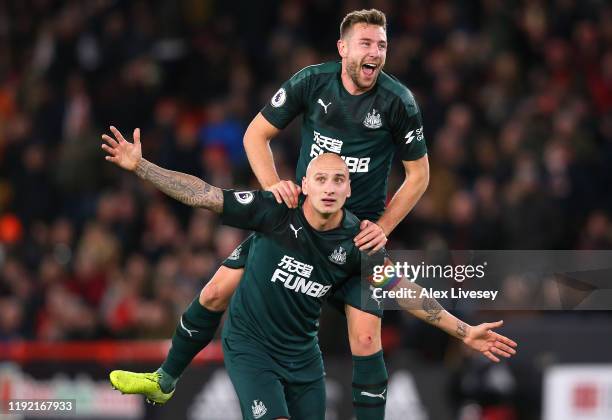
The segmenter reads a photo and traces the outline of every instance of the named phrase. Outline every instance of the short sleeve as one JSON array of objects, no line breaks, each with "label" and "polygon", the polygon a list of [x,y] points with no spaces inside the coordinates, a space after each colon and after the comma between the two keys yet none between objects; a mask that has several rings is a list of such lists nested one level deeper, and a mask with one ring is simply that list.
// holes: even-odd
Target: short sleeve
[{"label": "short sleeve", "polygon": [[223,190],[223,210],[221,218],[223,224],[239,228],[263,232],[268,232],[274,229],[289,211],[285,204],[278,204],[271,192],[263,191],[245,191]]},{"label": "short sleeve", "polygon": [[283,129],[296,117],[303,112],[304,108],[305,98],[307,94],[308,84],[308,77],[304,75],[303,70],[294,75],[279,88],[261,111],[266,120],[279,129]]},{"label": "short sleeve", "polygon": [[416,160],[424,156],[427,152],[421,113],[419,108],[414,100],[408,101],[398,97],[395,102],[392,113],[392,136],[401,160],[408,161]]}]

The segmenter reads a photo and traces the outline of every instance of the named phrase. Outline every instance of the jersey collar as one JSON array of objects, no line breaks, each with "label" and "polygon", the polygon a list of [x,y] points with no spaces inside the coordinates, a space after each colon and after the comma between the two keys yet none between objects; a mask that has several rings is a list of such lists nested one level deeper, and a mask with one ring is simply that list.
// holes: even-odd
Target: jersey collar
[{"label": "jersey collar", "polygon": [[298,217],[303,224],[311,231],[320,234],[325,234],[336,231],[340,230],[344,227],[347,215],[347,211],[343,208],[340,210],[343,212],[342,217],[340,224],[336,227],[332,229],[323,231],[318,230],[311,226],[304,214],[302,205],[300,205],[297,211]]}]

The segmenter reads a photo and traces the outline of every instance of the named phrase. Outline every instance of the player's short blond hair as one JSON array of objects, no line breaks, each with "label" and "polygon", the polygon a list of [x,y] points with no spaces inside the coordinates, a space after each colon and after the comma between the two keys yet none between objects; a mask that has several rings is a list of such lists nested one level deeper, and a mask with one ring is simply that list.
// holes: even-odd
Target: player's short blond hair
[{"label": "player's short blond hair", "polygon": [[349,13],[344,17],[340,25],[340,38],[344,38],[355,24],[362,23],[380,26],[386,31],[386,15],[379,10],[375,9],[363,10],[356,10]]}]

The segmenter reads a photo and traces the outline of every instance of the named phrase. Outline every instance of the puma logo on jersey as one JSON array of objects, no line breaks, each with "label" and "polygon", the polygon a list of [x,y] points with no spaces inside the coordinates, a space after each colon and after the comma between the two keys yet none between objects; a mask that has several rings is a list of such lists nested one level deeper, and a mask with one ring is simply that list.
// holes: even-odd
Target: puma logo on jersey
[{"label": "puma logo on jersey", "polygon": [[386,391],[386,387],[380,394],[375,394],[364,391],[362,391],[360,395],[366,396],[374,398],[380,398],[383,400],[385,400],[386,399],[384,395]]},{"label": "puma logo on jersey", "polygon": [[330,102],[326,105],[320,97],[317,102],[317,103],[321,105],[324,109],[325,114],[327,114],[327,107],[331,105],[332,102]]},{"label": "puma logo on jersey", "polygon": [[290,227],[293,231],[295,235],[296,240],[298,236],[298,231],[302,229],[304,227],[300,227],[296,229],[292,224],[289,225]]}]

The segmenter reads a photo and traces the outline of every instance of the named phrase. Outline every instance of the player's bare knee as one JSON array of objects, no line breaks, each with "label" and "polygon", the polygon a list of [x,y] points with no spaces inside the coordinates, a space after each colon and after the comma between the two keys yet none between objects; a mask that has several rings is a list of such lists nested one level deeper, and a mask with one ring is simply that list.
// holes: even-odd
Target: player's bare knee
[{"label": "player's bare knee", "polygon": [[380,342],[373,334],[365,333],[357,333],[351,340],[351,350],[354,355],[361,356],[365,356],[373,354],[380,350]]},{"label": "player's bare knee", "polygon": [[202,290],[199,297],[199,301],[202,306],[211,311],[223,311],[227,308],[228,300],[222,293],[220,287],[213,282],[209,282]]}]

